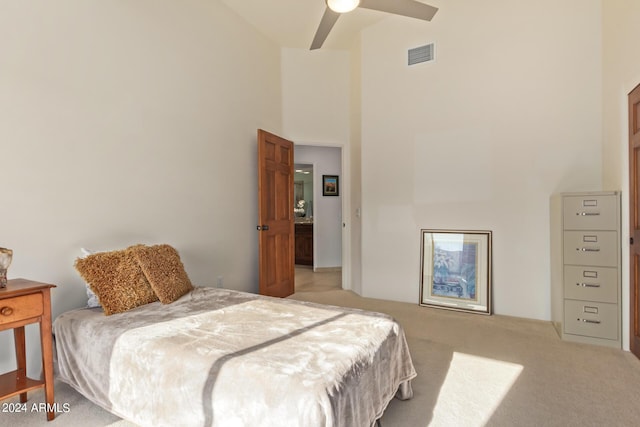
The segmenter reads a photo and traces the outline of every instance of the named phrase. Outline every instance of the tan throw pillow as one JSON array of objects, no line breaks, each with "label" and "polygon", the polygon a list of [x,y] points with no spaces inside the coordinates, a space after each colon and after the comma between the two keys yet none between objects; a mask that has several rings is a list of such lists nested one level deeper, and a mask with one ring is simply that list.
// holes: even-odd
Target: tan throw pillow
[{"label": "tan throw pillow", "polygon": [[119,313],[159,300],[141,269],[133,253],[135,246],[123,250],[96,253],[83,258],[78,258],[75,263],[75,267],[82,277],[97,296],[99,301],[103,308],[105,315]]},{"label": "tan throw pillow", "polygon": [[174,248],[166,244],[150,246],[139,246],[134,249],[135,256],[148,281],[159,299],[164,305],[175,301],[193,289],[192,284],[185,270],[178,253]]}]

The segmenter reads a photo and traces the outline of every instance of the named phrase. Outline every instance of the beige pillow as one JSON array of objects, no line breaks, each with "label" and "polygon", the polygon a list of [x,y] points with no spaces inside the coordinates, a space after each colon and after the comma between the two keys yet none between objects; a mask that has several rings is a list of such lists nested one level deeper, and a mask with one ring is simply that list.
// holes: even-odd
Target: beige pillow
[{"label": "beige pillow", "polygon": [[166,244],[150,246],[138,246],[133,249],[136,258],[150,285],[159,299],[164,305],[175,301],[193,289],[192,284],[185,270],[178,253],[174,248]]},{"label": "beige pillow", "polygon": [[96,294],[105,314],[109,315],[126,311],[159,300],[147,280],[134,255],[133,250],[138,246],[133,246],[127,249],[93,254],[83,258],[78,258],[74,266],[92,290]]}]

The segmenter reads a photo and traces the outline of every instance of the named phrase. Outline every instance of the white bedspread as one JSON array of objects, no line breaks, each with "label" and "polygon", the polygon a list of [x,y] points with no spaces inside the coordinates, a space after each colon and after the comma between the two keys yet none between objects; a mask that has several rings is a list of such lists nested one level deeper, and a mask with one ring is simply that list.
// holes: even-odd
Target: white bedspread
[{"label": "white bedspread", "polygon": [[[78,310],[61,315],[54,324],[60,377],[90,399],[114,413],[141,426],[372,426],[399,388],[403,399],[411,397],[409,382],[415,375],[403,331],[393,319],[381,314],[258,296],[239,292],[209,288],[198,288],[171,305],[155,303],[118,315],[105,316],[97,309]],[[97,351],[102,355],[93,363],[91,358]]]}]

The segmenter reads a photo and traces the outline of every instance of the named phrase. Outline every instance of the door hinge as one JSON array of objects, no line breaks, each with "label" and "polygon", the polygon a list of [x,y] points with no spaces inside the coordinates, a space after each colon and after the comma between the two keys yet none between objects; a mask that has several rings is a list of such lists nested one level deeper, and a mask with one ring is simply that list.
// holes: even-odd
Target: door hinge
[{"label": "door hinge", "polygon": [[630,244],[633,245],[634,243],[634,238],[632,237],[630,237]]}]

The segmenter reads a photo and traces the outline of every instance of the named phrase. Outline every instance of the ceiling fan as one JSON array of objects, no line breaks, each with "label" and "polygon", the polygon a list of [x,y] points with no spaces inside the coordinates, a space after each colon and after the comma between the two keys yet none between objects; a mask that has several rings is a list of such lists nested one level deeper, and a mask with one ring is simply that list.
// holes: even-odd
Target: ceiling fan
[{"label": "ceiling fan", "polygon": [[310,50],[317,49],[321,47],[336,22],[342,13],[346,13],[351,11],[358,7],[369,9],[430,21],[438,10],[438,8],[413,0],[326,0],[327,6],[313,40]]}]

